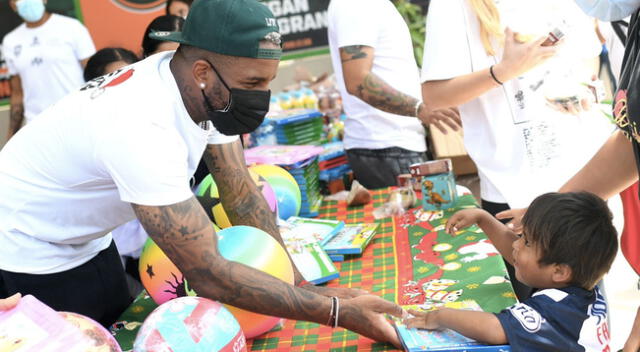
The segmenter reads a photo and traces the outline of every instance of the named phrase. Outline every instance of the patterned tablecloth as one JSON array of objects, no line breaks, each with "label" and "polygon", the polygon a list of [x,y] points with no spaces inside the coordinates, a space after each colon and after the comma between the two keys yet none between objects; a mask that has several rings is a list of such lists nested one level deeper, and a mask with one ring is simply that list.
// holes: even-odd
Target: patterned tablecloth
[{"label": "patterned tablecloth", "polygon": [[[516,302],[515,295],[506,277],[506,271],[500,255],[476,226],[459,232],[454,236],[446,235],[444,228],[447,218],[460,208],[473,207],[477,204],[473,196],[468,193],[459,198],[456,208],[438,212],[425,212],[418,208],[409,211],[403,216],[378,220],[380,224],[377,235],[361,257],[335,264],[340,271],[340,278],[329,282],[329,286],[361,288],[386,299],[401,304],[437,304],[442,301],[475,300],[485,311],[496,312]],[[248,351],[384,351],[394,349],[392,345],[374,342],[344,329],[334,329],[314,323],[287,320],[281,328],[248,342]],[[112,327],[113,331],[124,352],[130,350],[141,322],[157,306],[144,291]],[[373,202],[363,207],[347,208],[344,202],[324,202],[320,211],[322,218],[343,220],[347,223],[375,222],[373,210],[384,203],[390,190],[373,191]]]}]

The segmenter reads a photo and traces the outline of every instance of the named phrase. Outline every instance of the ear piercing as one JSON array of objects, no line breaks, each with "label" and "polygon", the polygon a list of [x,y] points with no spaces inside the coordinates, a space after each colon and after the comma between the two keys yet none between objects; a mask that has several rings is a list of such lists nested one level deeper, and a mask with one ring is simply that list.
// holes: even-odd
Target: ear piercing
[{"label": "ear piercing", "polygon": [[200,88],[203,89],[205,88],[205,83],[200,83]]}]

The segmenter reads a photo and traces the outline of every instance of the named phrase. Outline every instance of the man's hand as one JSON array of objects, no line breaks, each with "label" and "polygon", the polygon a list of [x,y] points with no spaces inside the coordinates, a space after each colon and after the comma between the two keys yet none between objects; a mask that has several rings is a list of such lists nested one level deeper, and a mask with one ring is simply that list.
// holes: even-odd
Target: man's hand
[{"label": "man's hand", "polygon": [[300,287],[302,288],[320,295],[331,297],[333,296],[345,299],[354,298],[360,296],[370,294],[366,290],[348,288],[336,287],[332,287],[316,286],[312,284],[307,284]]},{"label": "man's hand", "polygon": [[11,309],[17,305],[21,297],[21,293],[17,293],[12,296],[8,298],[4,299],[0,299],[0,311],[7,310]]},{"label": "man's hand", "polygon": [[404,320],[404,324],[409,328],[415,328],[432,330],[436,330],[441,328],[437,318],[437,311],[423,312],[414,310],[410,310],[407,312],[413,316]]},{"label": "man's hand", "polygon": [[426,126],[432,125],[438,128],[443,134],[448,134],[448,129],[444,127],[446,125],[455,131],[459,130],[462,125],[459,112],[457,108],[449,108],[433,110],[429,110],[424,104],[421,104],[418,110],[418,117],[422,123]]},{"label": "man's hand", "polygon": [[522,233],[522,219],[528,208],[522,208],[520,209],[512,209],[500,212],[496,214],[496,218],[500,220],[512,219],[507,225],[513,232],[517,234]]},{"label": "man's hand", "polygon": [[393,326],[386,318],[384,314],[389,314],[401,318],[404,312],[400,306],[373,295],[363,295],[352,299],[340,300],[339,325],[343,327],[380,342],[387,342],[391,343],[398,348],[401,348],[401,343]]},{"label": "man's hand", "polygon": [[448,221],[445,227],[445,232],[453,236],[459,231],[472,225],[476,224],[487,214],[484,210],[478,209],[465,209],[455,213]]}]

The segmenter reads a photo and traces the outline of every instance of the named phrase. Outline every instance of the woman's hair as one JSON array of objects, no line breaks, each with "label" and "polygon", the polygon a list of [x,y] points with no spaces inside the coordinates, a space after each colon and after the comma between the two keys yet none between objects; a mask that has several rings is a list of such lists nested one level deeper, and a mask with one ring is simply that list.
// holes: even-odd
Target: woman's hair
[{"label": "woman's hair", "polygon": [[165,10],[166,14],[169,15],[169,11],[171,4],[175,1],[186,3],[190,8],[194,0],[167,0]]},{"label": "woman's hair", "polygon": [[159,32],[166,31],[168,32],[181,31],[184,24],[184,19],[181,17],[173,15],[163,15],[154,19],[148,26],[144,34],[143,41],[142,39],[143,59],[151,55],[155,52],[162,41],[150,38],[149,34],[153,32]]},{"label": "woman's hair", "polygon": [[92,56],[89,59],[85,67],[83,75],[85,82],[109,73],[105,71],[106,66],[114,62],[121,61],[130,64],[137,62],[140,59],[132,52],[123,48],[105,48],[98,51]]},{"label": "woman's hair", "polygon": [[495,50],[492,44],[492,39],[502,40],[504,35],[501,26],[499,12],[495,4],[494,0],[469,0],[472,8],[476,15],[480,23],[480,34],[485,51],[489,55],[495,55]]}]

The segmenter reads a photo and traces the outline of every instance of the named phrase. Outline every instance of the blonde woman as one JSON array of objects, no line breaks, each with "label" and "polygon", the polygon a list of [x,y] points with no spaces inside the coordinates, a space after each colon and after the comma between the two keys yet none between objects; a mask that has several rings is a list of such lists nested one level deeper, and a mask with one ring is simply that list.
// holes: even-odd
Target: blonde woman
[{"label": "blonde woman", "polygon": [[[514,207],[527,206],[537,195],[557,189],[591,157],[613,129],[605,119],[588,112],[578,113],[583,105],[570,103],[563,106],[563,112],[548,105],[549,94],[574,97],[573,90],[579,83],[575,75],[569,76],[566,72],[573,71],[586,77],[591,75],[573,68],[599,54],[600,46],[593,28],[593,23],[568,0],[532,1],[512,0],[432,0],[429,9],[422,75],[423,101],[432,109],[450,106],[459,106],[464,132],[465,147],[480,171],[482,207],[492,214]],[[543,27],[554,14],[561,14],[555,23],[561,23],[571,29],[559,45],[546,46],[547,35],[533,36],[535,26],[524,26],[532,23]],[[514,33],[506,27],[504,22],[532,29],[530,33]],[[527,298],[531,290],[514,282],[517,295],[521,299]],[[563,3],[563,10],[545,13],[545,6],[550,8],[558,3]],[[528,2],[532,11],[522,16]],[[584,25],[588,23],[590,27],[585,33]],[[540,34],[552,31],[553,26]],[[575,81],[573,85],[565,81]]]}]

